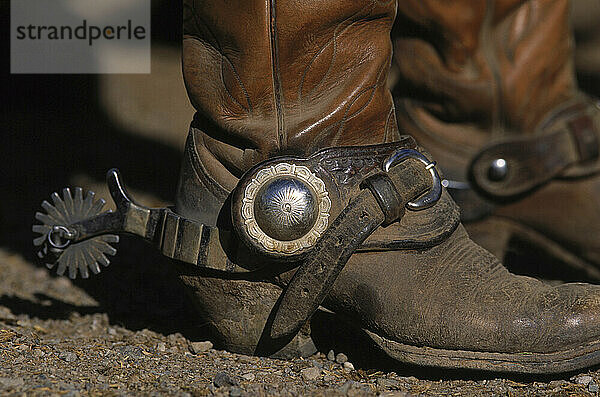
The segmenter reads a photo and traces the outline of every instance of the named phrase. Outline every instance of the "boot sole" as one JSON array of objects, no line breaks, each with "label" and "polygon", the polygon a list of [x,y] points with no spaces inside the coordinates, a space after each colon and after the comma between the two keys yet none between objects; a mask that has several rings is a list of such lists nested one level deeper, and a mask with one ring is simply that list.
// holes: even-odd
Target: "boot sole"
[{"label": "boot sole", "polygon": [[[503,261],[510,270],[521,275],[525,266],[521,263],[512,267],[508,257],[510,253],[532,259],[533,263],[536,258],[543,257],[543,261],[537,263],[547,263],[550,259],[556,268],[552,278],[565,280],[564,267],[570,268],[573,272],[572,281],[579,281],[583,279],[594,282],[600,281],[600,269],[592,263],[588,262],[567,249],[557,242],[531,228],[505,218],[495,217],[490,217],[485,220],[465,225],[466,229],[473,240]],[[539,270],[546,279],[548,269],[530,269]],[[534,276],[538,274],[527,274]]]},{"label": "boot sole", "polygon": [[384,338],[370,331],[365,330],[368,336],[390,357],[401,362],[422,366],[456,369],[465,369],[509,373],[532,374],[550,374],[563,373],[590,367],[596,365],[600,362],[600,340],[591,343],[567,350],[549,353],[500,353],[441,349],[408,345]]}]

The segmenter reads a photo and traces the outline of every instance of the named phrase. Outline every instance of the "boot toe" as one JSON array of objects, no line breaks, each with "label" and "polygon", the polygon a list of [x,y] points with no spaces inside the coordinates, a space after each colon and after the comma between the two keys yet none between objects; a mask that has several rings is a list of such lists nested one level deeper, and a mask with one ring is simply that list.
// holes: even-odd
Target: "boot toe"
[{"label": "boot toe", "polygon": [[577,283],[578,284],[566,284],[556,287],[558,298],[555,304],[548,305],[546,311],[550,312],[554,320],[550,325],[549,332],[554,335],[548,337],[547,349],[556,351],[583,345],[600,340],[600,286]]}]

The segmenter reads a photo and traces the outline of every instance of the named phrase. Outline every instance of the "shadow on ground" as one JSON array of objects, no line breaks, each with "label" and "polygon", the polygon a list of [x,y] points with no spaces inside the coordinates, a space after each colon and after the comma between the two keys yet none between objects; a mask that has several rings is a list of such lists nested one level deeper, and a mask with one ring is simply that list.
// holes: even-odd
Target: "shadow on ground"
[{"label": "shadow on ground", "polygon": [[[2,196],[0,207],[0,241],[2,246],[34,263],[31,226],[42,201],[49,198],[51,193],[69,185],[75,175],[84,175],[95,181],[102,182],[108,169],[115,167],[120,169],[128,186],[150,194],[166,202],[173,202],[180,164],[180,152],[168,146],[133,135],[119,127],[107,117],[99,104],[97,75],[10,75],[8,43],[4,42],[0,89],[3,105],[0,109],[0,127],[3,140],[0,146],[0,157],[4,166],[0,181]],[[174,274],[170,273],[168,261],[145,243],[133,238],[122,238],[117,247],[119,253],[101,274],[86,280],[76,280],[76,285],[82,288],[101,305],[97,310],[108,313],[111,322],[121,324],[131,329],[150,328],[163,333],[183,332],[190,339],[206,338],[195,313],[187,301]],[[179,45],[181,34],[181,2],[156,2],[152,14],[153,41],[175,46]],[[48,306],[0,295],[0,304],[10,308],[13,313],[40,317],[61,319],[70,312],[88,313],[95,310],[86,306],[73,306],[53,299]],[[0,6],[5,19],[9,14],[7,3]],[[5,23],[1,29],[7,38],[9,24]]]},{"label": "shadow on ground", "polygon": [[[4,246],[34,262],[31,227],[42,200],[48,199],[51,193],[69,185],[74,175],[85,175],[96,181],[103,181],[106,171],[113,167],[118,167],[131,188],[149,193],[167,202],[172,202],[179,169],[180,153],[170,147],[135,136],[121,130],[105,117],[96,100],[97,85],[94,77],[76,76],[11,76],[9,90],[20,93],[3,110],[2,135],[8,138],[8,144],[0,145],[0,156],[10,171],[2,176],[2,195],[0,240]],[[163,332],[180,331],[192,325],[194,316],[164,258],[143,242],[132,238],[123,238],[117,246],[119,253],[102,273],[88,280],[77,280],[76,284],[84,289],[101,304],[102,309],[109,313],[111,319],[134,329],[149,320],[168,327]]]}]

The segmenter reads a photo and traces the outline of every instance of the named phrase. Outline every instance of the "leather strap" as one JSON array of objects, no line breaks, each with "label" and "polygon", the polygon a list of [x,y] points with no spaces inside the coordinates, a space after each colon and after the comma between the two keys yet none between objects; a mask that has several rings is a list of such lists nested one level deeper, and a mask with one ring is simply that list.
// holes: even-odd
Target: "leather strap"
[{"label": "leather strap", "polygon": [[310,256],[299,268],[288,285],[276,307],[272,323],[265,329],[269,340],[287,340],[293,337],[317,309],[329,292],[338,276],[351,256],[370,234],[384,222],[389,223],[396,221],[404,214],[404,209],[409,201],[413,200],[432,187],[432,179],[429,172],[422,163],[409,158],[393,168],[387,173],[376,174],[363,183],[364,190],[340,213],[318,242]]},{"label": "leather strap", "polygon": [[229,235],[215,227],[210,226],[179,216],[167,208],[164,212],[161,222],[160,233],[157,237],[157,243],[162,254],[173,259],[195,265],[199,267],[231,273],[244,273],[252,271],[234,263],[230,260],[223,247],[224,243],[230,241]]},{"label": "leather strap", "polygon": [[[562,127],[554,132],[541,135],[534,135],[508,140],[488,146],[475,156],[469,168],[469,177],[474,188],[490,198],[504,200],[518,197],[546,183],[555,178],[569,176],[578,176],[597,171],[598,165],[600,133],[591,115],[586,109],[590,109],[590,104],[578,103],[561,111]],[[499,160],[505,165],[504,174],[499,175],[492,165]]]}]

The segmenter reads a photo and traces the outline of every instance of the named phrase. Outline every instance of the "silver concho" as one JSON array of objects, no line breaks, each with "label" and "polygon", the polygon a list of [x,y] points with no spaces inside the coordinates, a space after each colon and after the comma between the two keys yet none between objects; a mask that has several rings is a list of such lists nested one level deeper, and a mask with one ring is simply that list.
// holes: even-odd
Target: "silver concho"
[{"label": "silver concho", "polygon": [[248,235],[268,251],[289,254],[293,254],[313,246],[327,227],[330,214],[331,202],[323,181],[310,171],[307,167],[286,163],[280,163],[260,170],[247,186],[244,192],[241,213]]}]

